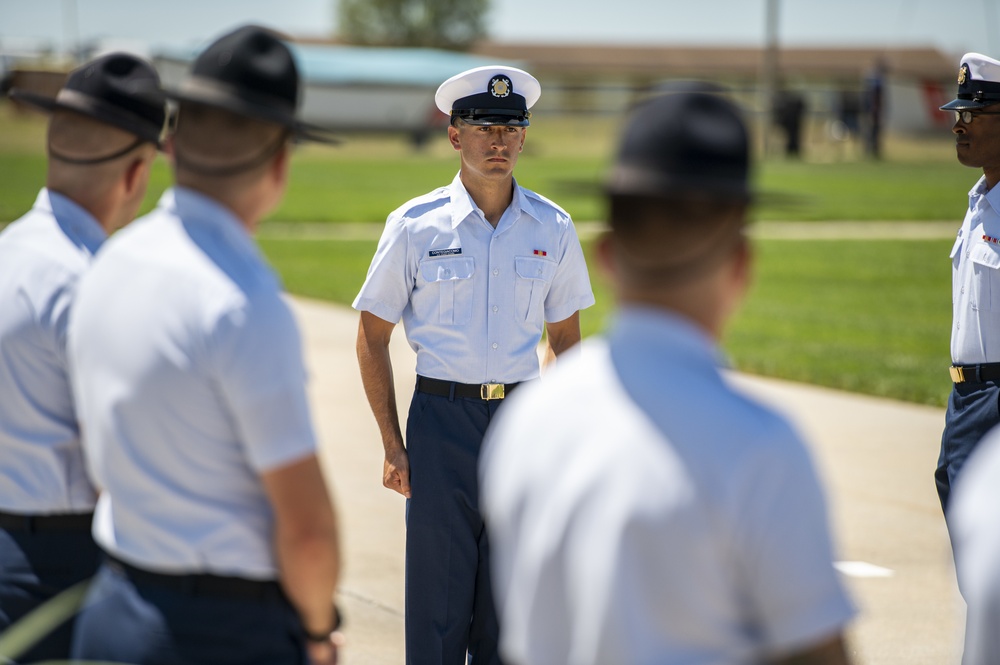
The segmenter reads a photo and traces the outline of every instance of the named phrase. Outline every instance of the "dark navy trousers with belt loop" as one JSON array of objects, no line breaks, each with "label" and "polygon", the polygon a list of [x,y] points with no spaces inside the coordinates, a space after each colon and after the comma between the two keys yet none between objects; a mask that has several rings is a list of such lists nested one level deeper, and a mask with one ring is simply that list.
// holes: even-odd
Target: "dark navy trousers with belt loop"
[{"label": "dark navy trousers with belt loop", "polygon": [[503,401],[431,395],[415,390],[407,422],[407,447],[410,469],[411,498],[407,503],[407,524],[405,578],[405,625],[406,663],[410,665],[492,665],[501,663],[497,652],[498,626],[489,577],[489,548],[478,500],[478,463],[480,448],[486,429]]},{"label": "dark navy trousers with belt loop", "polygon": [[995,426],[1000,423],[1000,381],[978,382],[973,380],[955,384],[949,398],[940,454],[935,476],[936,485],[943,510],[947,513],[951,490],[956,479],[967,459],[984,436]]},{"label": "dark navy trousers with belt loop", "polygon": [[[100,562],[100,550],[93,540],[89,528],[77,528],[64,530],[36,529],[27,522],[26,528],[0,529],[0,633],[64,590],[93,576]],[[64,660],[69,657],[73,626],[72,619],[54,627],[28,651],[17,658],[16,663]]]},{"label": "dark navy trousers with belt loop", "polygon": [[106,561],[99,569],[77,620],[72,651],[74,661],[121,663],[133,665],[308,665],[305,633],[298,615],[288,600],[281,594],[252,599],[200,592],[196,586],[169,585],[134,579],[114,561]]}]

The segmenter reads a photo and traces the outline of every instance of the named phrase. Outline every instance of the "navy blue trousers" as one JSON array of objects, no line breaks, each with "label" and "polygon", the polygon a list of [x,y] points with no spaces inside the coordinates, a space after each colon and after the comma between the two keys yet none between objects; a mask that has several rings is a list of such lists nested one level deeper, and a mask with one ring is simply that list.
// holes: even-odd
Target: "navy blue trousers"
[{"label": "navy blue trousers", "polygon": [[[93,540],[89,530],[63,531],[30,531],[0,530],[0,633],[30,612],[62,591],[94,575],[99,563],[100,552]],[[69,655],[73,623],[69,620],[45,636],[30,650],[17,659],[18,664],[49,660],[65,660]]]},{"label": "navy blue trousers", "polygon": [[949,398],[940,454],[935,475],[936,485],[941,504],[946,516],[952,487],[966,460],[987,432],[1000,423],[1000,382],[966,382],[955,384]]},{"label": "navy blue trousers", "polygon": [[484,524],[479,512],[477,468],[481,443],[486,430],[502,401],[441,397],[415,391],[410,407],[407,424],[407,446],[410,468],[411,498],[408,502],[405,574],[405,627],[406,661],[409,665],[465,665],[467,656],[471,665],[497,665],[500,661],[497,653],[498,627],[489,578],[489,550]]},{"label": "navy blue trousers", "polygon": [[119,570],[106,562],[100,568],[77,621],[72,651],[73,658],[91,661],[126,663],[133,665],[305,665],[308,661],[305,646],[305,636],[299,617],[287,600],[247,600],[196,595],[156,585],[135,583]]}]

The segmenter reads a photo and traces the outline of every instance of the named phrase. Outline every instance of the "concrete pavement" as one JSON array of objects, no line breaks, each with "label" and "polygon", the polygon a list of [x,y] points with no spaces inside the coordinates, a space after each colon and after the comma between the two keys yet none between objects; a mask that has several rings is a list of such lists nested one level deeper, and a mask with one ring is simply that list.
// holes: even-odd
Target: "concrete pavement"
[{"label": "concrete pavement", "polygon": [[[932,480],[944,415],[943,410],[734,373],[733,382],[787,414],[808,438],[828,490],[842,570],[862,614],[849,632],[850,647],[857,665],[901,665],[959,663],[963,607],[955,584],[947,535]],[[378,431],[364,395],[354,351],[358,317],[351,309],[295,298],[292,303],[302,328],[311,376],[310,394],[324,462],[338,503],[344,540],[345,570],[338,599],[347,617],[346,633],[349,641],[342,660],[349,665],[400,665],[403,661],[403,593],[404,499],[381,486],[382,452]],[[414,357],[399,328],[391,343],[398,403],[404,418],[414,382]]]}]

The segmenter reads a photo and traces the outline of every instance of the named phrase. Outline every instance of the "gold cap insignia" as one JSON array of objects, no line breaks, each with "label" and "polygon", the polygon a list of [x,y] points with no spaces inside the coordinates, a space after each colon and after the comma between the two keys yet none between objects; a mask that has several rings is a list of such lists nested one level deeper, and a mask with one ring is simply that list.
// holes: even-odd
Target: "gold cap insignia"
[{"label": "gold cap insignia", "polygon": [[490,80],[489,87],[489,91],[495,98],[505,98],[510,94],[512,87],[510,79],[505,76],[495,76]]},{"label": "gold cap insignia", "polygon": [[958,76],[957,81],[959,85],[963,85],[968,79],[969,73],[969,69],[967,64],[963,64],[960,69]]}]

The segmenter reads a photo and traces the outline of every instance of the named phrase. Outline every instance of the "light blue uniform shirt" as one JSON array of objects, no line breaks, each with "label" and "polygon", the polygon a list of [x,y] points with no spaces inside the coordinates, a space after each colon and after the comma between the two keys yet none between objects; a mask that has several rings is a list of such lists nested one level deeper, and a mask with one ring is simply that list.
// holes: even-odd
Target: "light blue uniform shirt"
[{"label": "light blue uniform shirt", "polygon": [[503,657],[525,665],[627,663],[756,664],[827,638],[840,630],[855,612],[835,569],[824,496],[808,453],[796,432],[781,417],[732,389],[717,369],[718,355],[712,339],[686,319],[655,309],[629,306],[620,313],[606,339],[590,338],[565,355],[545,379],[518,390],[499,413],[488,434],[480,462],[480,502],[489,533]]},{"label": "light blue uniform shirt", "polygon": [[68,317],[77,281],[106,237],[103,228],[88,212],[64,196],[42,188],[31,211],[0,233],[0,511],[30,514],[79,513],[92,511],[97,494],[87,477],[67,371],[66,336]]},{"label": "light blue uniform shirt", "polygon": [[236,217],[218,203],[191,190],[178,188],[166,191],[157,209],[117,234],[106,244],[81,283],[70,324],[69,358],[86,449],[94,478],[103,489],[95,511],[94,537],[103,548],[122,559],[146,569],[174,572],[206,572],[267,580],[278,575],[273,549],[273,515],[260,475],[312,455],[317,447],[305,393],[306,378],[298,329],[277,279]]},{"label": "light blue uniform shirt", "polygon": [[559,322],[594,303],[584,256],[570,216],[549,200],[514,183],[514,198],[494,230],[456,175],[451,185],[412,200],[390,214],[365,282],[352,306],[395,324],[402,318],[409,343],[417,354],[416,371],[421,376],[464,383],[513,383],[538,377],[539,369],[536,347],[542,336],[544,322]]},{"label": "light blue uniform shirt", "polygon": [[985,176],[969,191],[969,207],[951,252],[953,281],[953,323],[951,341],[951,355],[954,364],[976,364],[988,362],[1000,362],[1000,212],[1000,186],[986,192]]}]

